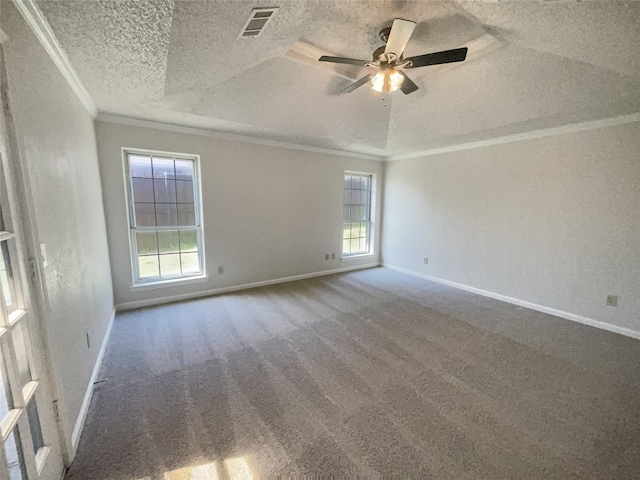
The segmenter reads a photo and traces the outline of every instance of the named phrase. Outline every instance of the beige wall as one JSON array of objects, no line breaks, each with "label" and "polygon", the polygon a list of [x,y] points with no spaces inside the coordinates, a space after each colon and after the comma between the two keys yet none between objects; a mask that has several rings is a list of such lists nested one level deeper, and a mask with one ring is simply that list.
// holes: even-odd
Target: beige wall
[{"label": "beige wall", "polygon": [[[97,122],[97,136],[116,304],[130,306],[178,295],[190,295],[222,288],[378,262],[378,255],[347,261],[340,261],[342,242],[342,191],[344,170],[353,170],[374,173],[381,182],[382,163],[377,161],[305,151],[153,129]],[[203,283],[131,292],[132,278],[121,147],[138,148],[200,155],[206,264],[209,279]],[[336,260],[324,260],[325,253],[336,253]],[[218,275],[218,266],[224,266],[224,274]]]},{"label": "beige wall", "polygon": [[[42,242],[47,246],[48,266],[44,268],[45,323],[53,362],[52,368],[57,388],[62,429],[67,450],[71,451],[71,437],[95,363],[113,311],[113,297],[93,120],[87,112],[11,2],[3,2],[0,26],[9,38],[3,43],[8,74],[9,103],[14,120],[20,159],[29,189],[26,196],[34,217],[35,243]],[[88,349],[86,336],[90,331],[93,345]]]},{"label": "beige wall", "polygon": [[[500,294],[640,332],[640,143],[640,123],[610,127],[389,163],[386,168],[383,240],[383,263]],[[605,306],[608,294],[619,295],[619,307]],[[424,257],[430,258],[427,266],[423,262]]]}]

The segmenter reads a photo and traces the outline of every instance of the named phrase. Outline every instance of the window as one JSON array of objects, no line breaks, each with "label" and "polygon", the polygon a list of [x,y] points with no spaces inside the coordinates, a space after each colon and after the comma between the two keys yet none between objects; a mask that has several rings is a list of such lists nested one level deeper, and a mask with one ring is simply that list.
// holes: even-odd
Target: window
[{"label": "window", "polygon": [[198,157],[161,153],[125,150],[126,171],[128,172],[128,200],[134,285],[150,284],[204,276],[204,269]]},{"label": "window", "polygon": [[344,179],[343,224],[343,257],[372,253],[372,242],[371,238],[372,224],[371,220],[373,175],[351,172],[345,172]]}]

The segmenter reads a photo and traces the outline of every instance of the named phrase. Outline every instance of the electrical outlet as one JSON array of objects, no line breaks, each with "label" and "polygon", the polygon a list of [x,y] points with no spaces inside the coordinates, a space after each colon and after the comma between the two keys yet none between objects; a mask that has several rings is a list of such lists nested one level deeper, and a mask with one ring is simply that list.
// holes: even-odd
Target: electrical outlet
[{"label": "electrical outlet", "polygon": [[330,256],[329,253],[326,253],[325,256],[325,260],[329,260]]},{"label": "electrical outlet", "polygon": [[224,268],[223,266],[219,266],[218,269],[218,274],[224,274]]},{"label": "electrical outlet", "polygon": [[613,295],[608,295],[607,298],[607,306],[610,306],[617,307],[618,301],[618,297]]},{"label": "electrical outlet", "polygon": [[428,257],[424,257],[423,262],[424,264],[428,264]]},{"label": "electrical outlet", "polygon": [[334,260],[335,258],[335,253],[331,253],[331,259]]}]

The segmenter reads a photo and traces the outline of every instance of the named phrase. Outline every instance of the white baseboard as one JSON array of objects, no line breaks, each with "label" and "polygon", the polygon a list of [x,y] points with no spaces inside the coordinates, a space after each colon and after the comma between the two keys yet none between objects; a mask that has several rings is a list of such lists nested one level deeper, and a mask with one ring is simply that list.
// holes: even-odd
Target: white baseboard
[{"label": "white baseboard", "polygon": [[470,286],[416,272],[389,264],[383,263],[382,266],[389,269],[459,289],[527,308],[545,313],[569,320],[598,328],[623,335],[636,339],[640,339],[640,332],[579,315],[511,297]]},{"label": "white baseboard", "polygon": [[110,336],[114,321],[116,309],[114,308],[96,360],[93,371],[86,390],[82,405],[73,430],[71,438],[71,448],[72,446],[71,458],[73,458],[77,449],[80,438],[86,419],[94,389],[94,384],[99,374],[103,359]]},{"label": "white baseboard", "polygon": [[116,311],[122,311],[180,301],[233,292],[259,287],[305,279],[367,268],[378,267],[380,264],[376,262],[349,267],[340,268],[311,273],[279,278],[275,279],[244,284],[197,292],[164,297],[160,298],[135,301],[123,303],[116,305]]}]

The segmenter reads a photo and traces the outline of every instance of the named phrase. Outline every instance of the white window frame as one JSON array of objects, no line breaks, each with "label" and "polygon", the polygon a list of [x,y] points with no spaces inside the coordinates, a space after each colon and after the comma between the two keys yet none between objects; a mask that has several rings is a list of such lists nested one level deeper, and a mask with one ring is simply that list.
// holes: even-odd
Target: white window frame
[{"label": "white window frame", "polygon": [[[376,193],[377,175],[373,173],[368,172],[345,170],[342,176],[342,186],[343,198],[342,205],[343,209],[342,226],[341,232],[344,232],[344,226],[349,222],[344,222],[344,209],[345,205],[344,190],[344,182],[345,176],[350,175],[366,176],[370,177],[369,221],[368,240],[368,251],[366,252],[350,254],[352,253],[344,253],[344,245],[342,246],[341,261],[350,260],[375,255],[375,233]],[[343,234],[343,243],[344,241],[344,233]]]},{"label": "white window frame", "polygon": [[[132,280],[131,290],[143,290],[174,286],[178,284],[186,284],[203,282],[208,279],[206,268],[204,242],[204,228],[202,214],[202,194],[200,168],[200,156],[196,154],[188,154],[155,150],[126,147],[122,147],[122,152],[128,225],[129,229],[129,239]],[[135,226],[135,212],[133,202],[133,185],[128,158],[129,154],[155,156],[177,160],[189,160],[194,162],[193,174],[194,204],[196,226]],[[153,232],[171,230],[196,230],[198,248],[200,273],[195,275],[186,275],[172,278],[158,279],[140,279],[136,236],[136,232],[145,231]]]}]

